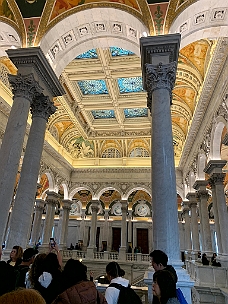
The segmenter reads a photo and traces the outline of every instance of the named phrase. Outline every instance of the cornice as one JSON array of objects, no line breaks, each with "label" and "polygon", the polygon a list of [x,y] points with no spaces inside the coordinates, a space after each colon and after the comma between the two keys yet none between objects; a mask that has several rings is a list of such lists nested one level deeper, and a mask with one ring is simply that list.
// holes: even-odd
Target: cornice
[{"label": "cornice", "polygon": [[218,41],[207,73],[195,111],[186,141],[182,154],[179,166],[184,172],[187,172],[191,166],[191,164],[197,155],[199,151],[200,146],[207,132],[211,125],[214,113],[217,111],[221,103],[223,91],[228,90],[228,81],[224,82],[224,84],[218,83],[218,79],[222,73],[225,80],[224,75],[228,75],[228,65],[224,63],[228,60],[228,38],[220,38]]},{"label": "cornice", "polygon": [[84,169],[74,169],[73,172],[77,172],[78,174],[89,173],[87,172],[94,173],[98,172],[101,173],[149,173],[151,172],[151,168],[86,168]]}]

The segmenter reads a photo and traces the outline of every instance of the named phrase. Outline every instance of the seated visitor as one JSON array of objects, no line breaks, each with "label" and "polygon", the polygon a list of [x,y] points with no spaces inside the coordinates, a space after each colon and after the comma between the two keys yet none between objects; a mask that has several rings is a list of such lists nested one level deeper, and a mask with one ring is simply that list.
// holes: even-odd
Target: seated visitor
[{"label": "seated visitor", "polygon": [[154,298],[156,298],[159,300],[155,302],[157,303],[162,304],[180,304],[180,303],[177,298],[176,291],[176,284],[175,279],[171,272],[167,270],[159,270],[154,273],[153,278],[152,290]]},{"label": "seated visitor", "polygon": [[46,304],[46,303],[42,296],[36,291],[32,289],[26,289],[22,288],[5,294],[0,297],[0,303],[3,304],[13,304],[11,303],[20,304]]},{"label": "seated visitor", "polygon": [[209,259],[208,261],[207,256],[205,252],[202,256],[202,264],[205,265],[209,265]]},{"label": "seated visitor", "polygon": [[96,290],[95,284],[87,279],[87,267],[79,261],[73,259],[69,259],[66,264],[62,273],[62,288],[65,290],[60,294],[59,294],[52,304],[85,304],[89,303],[94,304],[98,303],[103,304],[107,304],[106,300],[102,294]]},{"label": "seated visitor", "polygon": [[22,247],[18,246],[13,246],[13,247],[10,254],[10,258],[7,262],[8,264],[12,266],[16,266],[16,267],[21,264],[23,255],[23,251]]},{"label": "seated visitor", "polygon": [[213,267],[214,266],[221,267],[221,263],[216,261],[217,255],[216,253],[213,253],[213,255],[211,259],[211,263]]}]

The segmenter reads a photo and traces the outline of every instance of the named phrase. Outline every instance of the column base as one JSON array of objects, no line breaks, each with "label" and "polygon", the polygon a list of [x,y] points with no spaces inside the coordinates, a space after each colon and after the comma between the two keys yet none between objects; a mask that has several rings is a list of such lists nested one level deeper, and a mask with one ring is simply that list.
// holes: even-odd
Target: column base
[{"label": "column base", "polygon": [[119,259],[122,260],[126,260],[126,248],[127,250],[126,246],[124,247],[120,247],[119,250]]},{"label": "column base", "polygon": [[222,267],[228,268],[228,255],[226,254],[218,254],[217,258],[216,259],[217,262],[220,262]]},{"label": "column base", "polygon": [[94,259],[94,253],[96,250],[96,248],[94,247],[87,247],[87,252],[86,257],[89,259]]}]

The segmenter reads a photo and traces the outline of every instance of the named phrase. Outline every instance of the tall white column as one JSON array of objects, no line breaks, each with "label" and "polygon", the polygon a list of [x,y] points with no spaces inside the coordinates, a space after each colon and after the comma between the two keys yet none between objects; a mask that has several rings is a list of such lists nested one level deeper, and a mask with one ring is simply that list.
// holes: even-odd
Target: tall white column
[{"label": "tall white column", "polygon": [[127,200],[123,200],[121,201],[122,207],[121,206],[122,212],[121,229],[121,246],[119,250],[119,255],[121,260],[125,260],[126,258],[126,252],[127,246],[126,248],[127,240],[127,216],[128,202]]},{"label": "tall white column", "polygon": [[191,223],[192,239],[193,255],[194,257],[198,256],[198,252],[200,251],[199,234],[198,223],[198,217],[197,202],[196,193],[194,192],[189,192],[186,197],[189,201],[189,205],[191,214]]},{"label": "tall white column", "polygon": [[[219,253],[222,255],[228,260],[228,216],[226,203],[224,190],[224,186],[223,184],[225,176],[225,173],[223,173],[222,169],[226,163],[226,161],[222,160],[212,160],[208,162],[208,163],[204,170],[204,171],[210,175],[210,184],[214,184],[215,190],[215,196],[216,196],[214,209],[214,211],[217,204],[218,218],[220,229],[222,248],[222,252]],[[213,198],[213,203],[214,201],[214,196]]]},{"label": "tall white column", "polygon": [[13,196],[14,189],[23,143],[26,129],[27,121],[30,105],[35,95],[41,93],[42,89],[35,80],[33,74],[32,74],[14,76],[9,74],[9,79],[12,89],[14,95],[13,99],[13,103],[7,124],[0,151],[0,169],[1,173],[0,178],[0,244],[3,240],[3,236],[6,226],[10,206]]},{"label": "tall white column", "polygon": [[103,228],[104,232],[103,237],[103,241],[106,241],[107,243],[107,251],[108,249],[111,245],[109,245],[110,240],[109,233],[109,221],[108,223],[109,213],[108,215],[109,210],[107,209],[105,209],[104,220],[105,218],[104,226],[104,230]]},{"label": "tall white column", "polygon": [[128,210],[128,242],[132,244],[132,210]]},{"label": "tall white column", "polygon": [[92,213],[91,225],[90,236],[90,241],[89,245],[87,249],[92,249],[94,252],[96,248],[96,237],[97,219],[98,205],[99,201],[95,200],[93,200],[91,205]]},{"label": "tall white column", "polygon": [[83,241],[83,247],[88,245],[86,244],[85,243],[85,209],[82,209],[81,212],[81,219],[80,226],[79,235],[79,239]]},{"label": "tall white column", "polygon": [[32,228],[32,230],[30,244],[33,245],[37,243],[40,237],[41,229],[42,216],[44,208],[45,201],[41,199],[36,199],[35,204],[35,208],[34,206],[35,211],[34,214],[34,218]]},{"label": "tall white column", "polygon": [[49,245],[50,238],[52,235],[52,231],[54,223],[55,212],[55,208],[57,204],[59,197],[59,195],[55,192],[53,192],[49,191],[51,192],[46,192],[47,196],[46,201],[45,199],[46,205],[46,213],[45,217],[43,233],[42,244],[45,248],[46,247]]},{"label": "tall white column", "polygon": [[190,254],[191,254],[192,249],[191,234],[190,220],[189,211],[190,213],[189,205],[189,201],[183,201],[183,216],[185,220],[185,226],[184,224],[185,232],[185,249],[189,255]]},{"label": "tall white column", "polygon": [[[25,248],[28,242],[28,238],[30,231],[31,219],[37,188],[37,182],[40,166],[40,162],[43,149],[44,139],[46,129],[46,125],[50,115],[55,114],[56,108],[53,103],[48,97],[42,94],[35,97],[31,105],[32,121],[21,171],[20,179],[16,195],[14,207],[12,211],[9,235],[6,246],[8,250],[13,247],[16,242],[19,245],[23,248]],[[22,219],[19,222],[18,219]]]},{"label": "tall white column", "polygon": [[59,229],[59,242],[60,248],[64,248],[68,247],[66,245],[68,230],[69,218],[69,214],[71,209],[72,201],[70,200],[62,200],[62,207],[60,212],[61,216],[59,220],[58,231]]},{"label": "tall white column", "polygon": [[212,247],[211,233],[210,229],[209,218],[207,203],[209,196],[208,192],[206,189],[206,187],[208,183],[208,181],[201,180],[197,180],[193,186],[197,191],[197,196],[199,203],[199,209],[201,221],[200,224],[202,235],[202,251],[210,256],[213,254]]}]

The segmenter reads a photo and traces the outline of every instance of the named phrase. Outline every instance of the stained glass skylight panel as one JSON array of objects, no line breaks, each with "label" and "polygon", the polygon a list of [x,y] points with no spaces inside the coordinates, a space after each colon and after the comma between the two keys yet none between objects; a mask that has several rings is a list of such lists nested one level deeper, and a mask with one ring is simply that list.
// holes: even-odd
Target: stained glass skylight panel
[{"label": "stained glass skylight panel", "polygon": [[104,94],[108,94],[108,91],[105,80],[82,80],[84,81],[79,81],[77,82],[79,86],[80,90],[81,90],[83,95],[93,95]]},{"label": "stained glass skylight panel", "polygon": [[114,47],[110,47],[111,56],[114,57],[121,56],[125,56],[134,55],[134,53],[128,50],[122,49],[124,48]]},{"label": "stained glass skylight panel", "polygon": [[137,92],[141,92],[143,91],[142,82],[142,77],[131,77],[129,78],[119,78],[117,79],[119,88],[121,94],[128,93]]},{"label": "stained glass skylight panel", "polygon": [[114,110],[92,110],[91,112],[95,120],[96,119],[104,119],[115,118],[115,115]]},{"label": "stained glass skylight panel", "polygon": [[90,50],[89,50],[75,57],[75,59],[94,59],[98,58],[98,53],[97,55],[96,49],[92,49]]},{"label": "stained glass skylight panel", "polygon": [[130,109],[124,109],[124,112],[125,118],[129,118],[144,117],[148,117],[148,109],[146,108],[132,108]]}]

